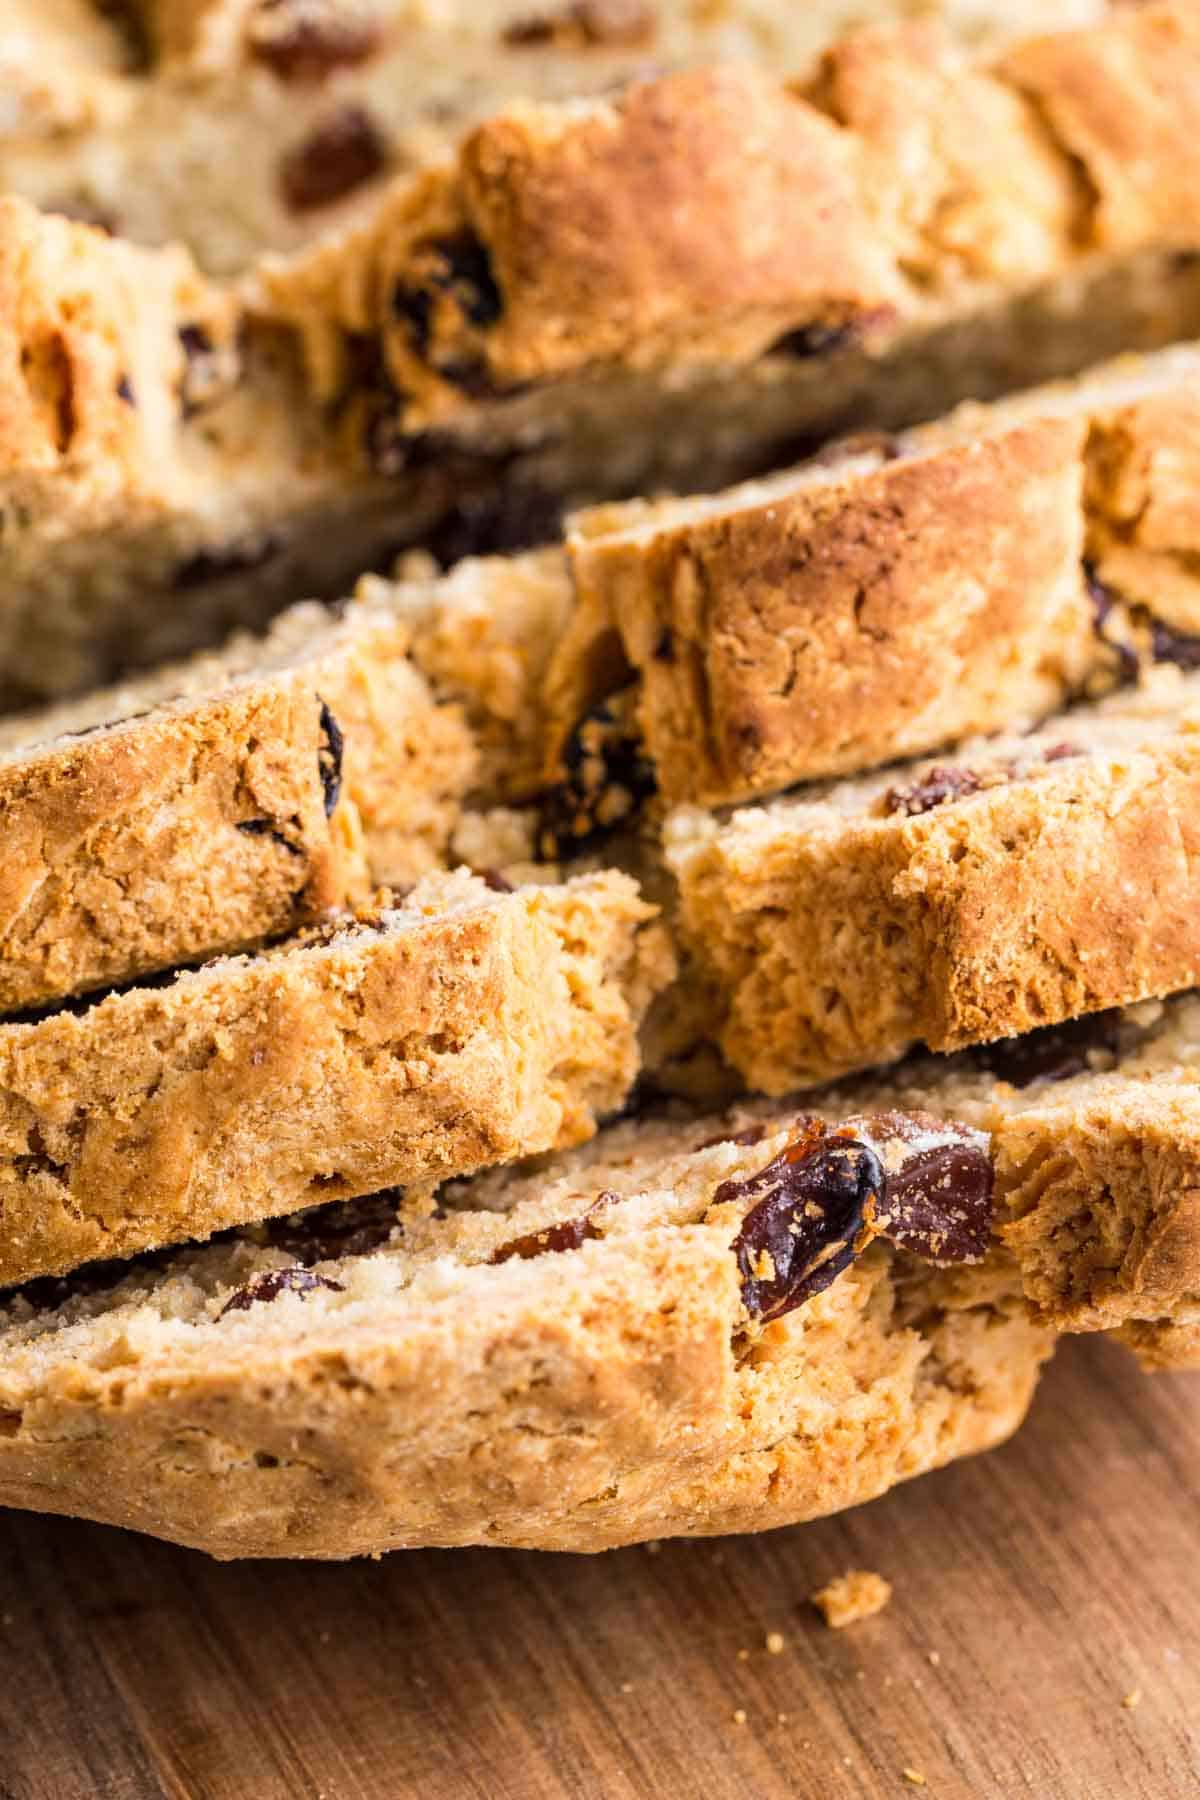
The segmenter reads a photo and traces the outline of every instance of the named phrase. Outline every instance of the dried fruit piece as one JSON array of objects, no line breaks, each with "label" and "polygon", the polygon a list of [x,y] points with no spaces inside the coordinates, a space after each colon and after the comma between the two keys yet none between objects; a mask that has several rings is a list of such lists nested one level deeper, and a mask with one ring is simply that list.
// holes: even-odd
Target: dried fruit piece
[{"label": "dried fruit piece", "polygon": [[515,1259],[528,1260],[547,1253],[560,1253],[580,1248],[584,1242],[601,1236],[594,1222],[595,1215],[620,1198],[610,1191],[604,1191],[593,1201],[584,1214],[513,1239],[498,1248],[488,1260],[494,1265]]},{"label": "dried fruit piece", "polygon": [[[336,1257],[366,1255],[384,1247],[400,1227],[397,1214],[401,1191],[391,1187],[366,1196],[316,1207],[266,1223],[264,1230],[266,1243],[291,1255],[305,1267]],[[329,1185],[336,1183],[337,1176],[328,1177]]]},{"label": "dried fruit piece", "polygon": [[279,539],[271,533],[260,533],[249,539],[220,548],[200,550],[177,567],[171,584],[176,591],[184,591],[235,575],[246,573],[265,565],[281,548]]},{"label": "dried fruit piece", "polygon": [[867,1145],[851,1138],[828,1136],[821,1121],[805,1120],[797,1137],[755,1176],[723,1182],[714,1194],[714,1204],[754,1199],[734,1242],[745,1306],[754,1318],[764,1323],[790,1312],[830,1285],[858,1254],[859,1241],[869,1230],[868,1211],[881,1197],[885,1179],[879,1159]]},{"label": "dried fruit piece", "polygon": [[362,65],[377,49],[381,41],[380,23],[364,12],[358,14],[342,0],[262,0],[246,27],[246,46],[251,59],[268,67],[284,82],[313,85],[338,68]]},{"label": "dried fruit piece", "polygon": [[557,12],[536,13],[513,21],[502,32],[502,42],[514,47],[535,47],[552,44],[559,48],[585,48],[599,45],[632,47],[648,44],[654,40],[657,25],[655,9],[643,0],[574,0]]},{"label": "dried fruit piece", "polygon": [[317,209],[335,203],[380,173],[387,163],[387,148],[384,138],[367,113],[359,106],[345,106],[326,118],[312,133],[281,160],[279,182],[284,202],[295,213]]},{"label": "dried fruit piece", "polygon": [[289,1268],[260,1272],[233,1293],[218,1315],[219,1319],[234,1311],[248,1310],[253,1304],[270,1302],[285,1292],[307,1293],[319,1289],[340,1292],[345,1291],[343,1284],[297,1265]]},{"label": "dried fruit piece", "polygon": [[1155,662],[1172,664],[1184,670],[1194,670],[1200,667],[1200,636],[1181,632],[1159,620],[1153,620],[1151,627],[1151,643],[1152,655]]},{"label": "dried fruit piece", "polygon": [[569,738],[563,754],[565,773],[562,781],[543,804],[538,837],[540,853],[549,860],[566,853],[578,853],[631,818],[657,788],[654,766],[645,756],[636,714],[636,685],[606,699],[586,715]]},{"label": "dried fruit piece", "polygon": [[885,1171],[884,1192],[877,1203],[874,1222],[880,1236],[935,1265],[982,1260],[988,1248],[993,1208],[994,1169],[983,1134],[917,1114],[885,1114],[847,1121],[846,1128],[873,1144]]},{"label": "dried fruit piece", "polygon": [[980,791],[983,785],[979,775],[970,769],[937,765],[913,783],[889,788],[884,798],[884,810],[887,815],[919,816],[949,801],[956,801]]},{"label": "dried fruit piece", "polygon": [[761,1324],[785,1315],[827,1288],[876,1235],[933,1263],[971,1262],[983,1258],[990,1235],[993,1199],[993,1170],[984,1134],[916,1114],[895,1113],[848,1118],[835,1132],[819,1120],[803,1118],[792,1141],[757,1175],[720,1184],[714,1203],[754,1201],[734,1241],[746,1310]]},{"label": "dried fruit piece", "polygon": [[318,768],[323,790],[324,811],[327,818],[332,816],[340,796],[344,745],[344,736],[329,706],[322,700],[320,704],[320,725],[321,737],[318,752]]},{"label": "dried fruit piece", "polygon": [[1093,1067],[1098,1055],[1109,1066],[1114,1066],[1119,1055],[1121,1012],[1113,1008],[978,1047],[974,1056],[992,1073],[1020,1090],[1038,1081],[1058,1081],[1078,1075]]},{"label": "dried fruit piece", "polygon": [[1024,779],[1055,763],[1084,756],[1088,753],[1078,746],[1065,741],[1045,748],[1038,748],[1026,759],[994,764],[981,769],[936,765],[914,781],[888,789],[882,798],[881,809],[884,816],[919,816],[945,804]]}]

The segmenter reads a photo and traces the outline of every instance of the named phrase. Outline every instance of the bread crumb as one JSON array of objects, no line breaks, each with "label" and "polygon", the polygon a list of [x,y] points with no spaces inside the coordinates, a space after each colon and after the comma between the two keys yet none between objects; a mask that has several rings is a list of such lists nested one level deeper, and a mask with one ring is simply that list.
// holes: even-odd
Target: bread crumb
[{"label": "bread crumb", "polygon": [[733,1712],[733,1722],[738,1725],[745,1725],[747,1718],[747,1714],[745,1709],[739,1708]]},{"label": "bread crumb", "polygon": [[905,1780],[913,1786],[922,1787],[927,1785],[926,1777],[923,1772],[913,1767],[905,1767],[902,1771]]},{"label": "bread crumb", "polygon": [[660,1553],[662,1549],[662,1543],[658,1540],[651,1540],[646,1542],[644,1547],[647,1553],[651,1555],[656,1555]]},{"label": "bread crumb", "polygon": [[740,1648],[737,1652],[737,1660],[744,1662],[750,1660],[750,1651],[746,1648]]},{"label": "bread crumb", "polygon": [[786,1647],[786,1640],[783,1634],[777,1630],[766,1633],[765,1642],[765,1648],[770,1655],[781,1655]]},{"label": "bread crumb", "polygon": [[812,1594],[810,1598],[831,1628],[839,1629],[879,1613],[888,1603],[892,1594],[891,1584],[875,1571],[849,1570]]},{"label": "bread crumb", "polygon": [[1140,1689],[1134,1688],[1124,1695],[1121,1706],[1128,1710],[1134,1710],[1140,1705],[1142,1694]]},{"label": "bread crumb", "polygon": [[941,1660],[940,1653],[936,1650],[930,1650],[927,1654],[927,1659],[930,1665],[936,1668],[940,1666]]},{"label": "bread crumb", "polygon": [[624,1694],[632,1693],[633,1689],[633,1684],[630,1682],[623,1682],[621,1685],[621,1692]]},{"label": "bread crumb", "polygon": [[781,1711],[777,1713],[777,1722],[781,1725],[786,1724],[789,1719],[789,1713]]}]

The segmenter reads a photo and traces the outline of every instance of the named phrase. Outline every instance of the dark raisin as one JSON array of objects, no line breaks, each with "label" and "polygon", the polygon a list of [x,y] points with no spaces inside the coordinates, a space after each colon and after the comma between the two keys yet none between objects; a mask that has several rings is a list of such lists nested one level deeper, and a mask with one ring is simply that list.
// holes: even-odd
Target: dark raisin
[{"label": "dark raisin", "polygon": [[1098,1053],[1115,1060],[1119,1054],[1121,1012],[1111,1008],[979,1047],[972,1053],[975,1060],[999,1078],[1020,1089],[1039,1081],[1060,1081],[1089,1071],[1091,1054]]},{"label": "dark raisin", "polygon": [[879,1158],[868,1146],[852,1138],[828,1137],[818,1121],[806,1121],[799,1136],[755,1176],[723,1182],[716,1190],[714,1203],[754,1199],[734,1242],[745,1306],[753,1318],[764,1323],[790,1312],[829,1286],[854,1260],[857,1240],[868,1224],[867,1208],[883,1196],[884,1174]]},{"label": "dark raisin", "polygon": [[279,539],[265,532],[252,539],[220,548],[200,550],[176,568],[172,584],[175,590],[184,591],[263,567],[280,549]]},{"label": "dark raisin", "polygon": [[[935,1264],[980,1261],[985,1255],[990,1241],[993,1207],[994,1167],[983,1140],[964,1134],[963,1139],[915,1150],[886,1175],[885,1189],[876,1209],[876,1226],[892,1243]],[[869,1119],[863,1128],[894,1150],[895,1142],[918,1132],[923,1122],[902,1114]],[[928,1121],[933,1129],[943,1133],[948,1129],[943,1121]]]},{"label": "dark raisin", "polygon": [[262,0],[247,28],[247,46],[250,57],[270,68],[282,81],[298,84],[316,84],[337,68],[361,65],[377,50],[382,39],[379,23],[365,14],[358,17],[348,14],[341,0]]},{"label": "dark raisin", "polygon": [[[1120,623],[1123,615],[1118,606],[1119,596],[1099,579],[1092,564],[1084,562],[1083,569],[1086,590],[1093,609],[1093,629],[1096,636],[1114,654],[1116,674],[1121,683],[1136,679],[1139,669],[1139,658],[1135,648],[1114,633],[1113,627]],[[1114,617],[1114,607],[1118,609]]]},{"label": "dark raisin", "polygon": [[674,636],[670,628],[663,628],[655,645],[653,653],[654,659],[661,662],[670,663],[675,660],[675,649]]},{"label": "dark raisin", "polygon": [[236,829],[241,833],[248,836],[267,836],[294,856],[305,856],[304,846],[294,842],[280,829],[275,821],[265,817],[255,817],[237,822]]},{"label": "dark raisin", "polygon": [[347,105],[329,116],[300,144],[282,158],[278,179],[285,204],[294,213],[318,209],[336,202],[382,172],[387,162],[387,146],[379,130],[361,107]]},{"label": "dark raisin", "polygon": [[218,1320],[235,1311],[248,1310],[253,1304],[270,1302],[285,1292],[307,1293],[320,1289],[344,1293],[344,1285],[330,1278],[318,1275],[300,1266],[260,1272],[233,1293],[218,1315]]},{"label": "dark raisin", "polygon": [[366,1196],[309,1208],[302,1212],[268,1222],[264,1229],[266,1242],[292,1256],[306,1267],[329,1259],[370,1254],[386,1246],[400,1228],[397,1212],[402,1191],[392,1188]]},{"label": "dark raisin", "polygon": [[460,500],[422,541],[444,569],[467,557],[511,553],[553,541],[561,534],[563,507],[562,496],[514,483],[498,494]]},{"label": "dark raisin", "polygon": [[323,790],[324,810],[327,818],[331,817],[337,805],[341,789],[344,748],[344,736],[331,710],[325,702],[321,700],[320,723],[321,739],[318,754],[318,767]]},{"label": "dark raisin", "polygon": [[594,1222],[594,1215],[618,1199],[614,1193],[604,1191],[588,1208],[584,1214],[509,1241],[498,1248],[489,1259],[490,1264],[499,1264],[515,1259],[528,1260],[547,1253],[562,1253],[580,1248],[584,1242],[601,1236]]},{"label": "dark raisin", "polygon": [[136,399],[134,389],[130,378],[126,375],[122,375],[117,382],[116,391],[118,398],[131,407],[136,407]]},{"label": "dark raisin", "polygon": [[816,324],[794,330],[784,335],[772,345],[769,353],[803,359],[824,357],[849,346],[855,339],[857,334],[854,327],[848,324],[834,325]]},{"label": "dark raisin", "polygon": [[535,13],[511,22],[502,33],[503,42],[514,47],[535,47],[552,44],[562,48],[605,46],[639,46],[653,41],[656,28],[655,10],[643,0],[575,0],[557,12]]},{"label": "dark raisin", "polygon": [[956,801],[980,791],[983,784],[977,774],[969,769],[937,765],[913,783],[889,788],[884,798],[884,810],[887,815],[919,816],[949,801]]},{"label": "dark raisin", "polygon": [[[393,315],[407,325],[413,350],[423,361],[428,359],[433,348],[438,297],[449,297],[465,320],[482,331],[497,322],[503,310],[503,301],[486,247],[474,232],[465,231],[413,247],[409,277],[394,286],[391,299]],[[439,374],[470,392],[489,393],[494,390],[485,365],[479,357],[464,357],[458,349],[450,360],[435,364]]]},{"label": "dark raisin", "polygon": [[1172,664],[1184,670],[1194,670],[1200,667],[1200,636],[1181,632],[1156,619],[1151,622],[1151,649],[1154,662]]},{"label": "dark raisin", "polygon": [[654,767],[644,754],[636,717],[636,689],[627,689],[595,706],[575,729],[564,750],[564,779],[545,798],[539,823],[538,843],[541,855],[548,859],[582,851],[630,820],[657,789]]},{"label": "dark raisin", "polygon": [[695,1147],[698,1151],[727,1143],[732,1143],[742,1146],[751,1146],[760,1141],[768,1133],[765,1123],[758,1122],[739,1130],[724,1132],[707,1138]]},{"label": "dark raisin", "polygon": [[19,1177],[23,1179],[33,1175],[45,1174],[60,1182],[70,1177],[70,1166],[50,1157],[40,1125],[35,1122],[30,1128],[27,1137],[29,1148],[28,1154],[17,1155],[14,1159],[14,1167]]},{"label": "dark raisin", "polygon": [[495,278],[489,253],[483,243],[475,234],[465,231],[452,238],[439,241],[434,247],[446,264],[445,284],[454,294],[471,323],[483,330],[498,322],[503,310],[503,300]]},{"label": "dark raisin", "polygon": [[[756,1321],[767,1322],[795,1309],[829,1286],[873,1236],[883,1236],[898,1247],[937,1264],[981,1260],[991,1238],[994,1170],[983,1135],[917,1114],[884,1114],[850,1119],[834,1134],[819,1119],[801,1119],[792,1142],[757,1175],[725,1182],[715,1192],[714,1203],[754,1201],[734,1242],[745,1305]],[[929,1145],[932,1133],[944,1139]]]},{"label": "dark raisin", "polygon": [[191,418],[213,401],[224,383],[221,361],[211,336],[205,327],[195,324],[186,324],[178,329],[178,337],[184,356],[184,369],[180,390],[180,403],[184,418]]}]

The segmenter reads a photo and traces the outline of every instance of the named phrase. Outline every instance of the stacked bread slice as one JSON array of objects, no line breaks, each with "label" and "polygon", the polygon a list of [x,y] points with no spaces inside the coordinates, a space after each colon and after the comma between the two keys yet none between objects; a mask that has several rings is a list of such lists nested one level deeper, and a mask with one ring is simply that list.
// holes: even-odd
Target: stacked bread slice
[{"label": "stacked bread slice", "polygon": [[[871,30],[838,43],[792,85],[746,65],[671,72],[605,97],[509,107],[424,173],[378,186],[350,225],[231,285],[198,274],[183,252],[140,248],[11,200],[0,222],[10,558],[0,681],[68,697],[0,724],[0,1499],[135,1525],[221,1554],[344,1555],[414,1544],[502,1543],[588,1549],[660,1535],[751,1529],[815,1516],[1002,1438],[1018,1424],[1059,1333],[1113,1332],[1151,1368],[1200,1364],[1200,941],[1192,822],[1200,747],[1200,349],[1143,349],[1200,326],[1198,215],[1177,160],[1196,124],[1200,37],[1188,8],[1149,3],[1043,39],[972,51],[924,26]],[[162,5],[146,18],[204,98],[272,24],[247,8]],[[422,539],[454,567],[416,552],[332,605],[278,602]],[[477,524],[510,544],[583,498],[556,543],[454,560]],[[992,397],[1130,343],[1144,353]],[[849,425],[798,463],[780,445]],[[664,480],[693,493],[617,497]]]},{"label": "stacked bread slice", "polygon": [[69,692],[136,662],[177,654],[233,623],[261,623],[286,597],[339,594],[354,574],[408,543],[430,542],[446,556],[544,539],[568,506],[668,486],[718,485],[779,459],[782,448],[854,423],[900,426],[1025,380],[1075,372],[1091,358],[1200,332],[1200,209],[1185,170],[1200,119],[1200,29],[1192,7],[1122,7],[1090,29],[974,51],[926,27],[885,29],[836,44],[799,83],[743,62],[672,71],[604,97],[512,106],[471,129],[452,156],[383,184],[361,217],[282,256],[263,255],[233,284],[204,277],[182,250],[143,247],[10,199],[0,209],[0,366],[8,370],[0,469],[7,552],[0,573],[1,655],[11,696]]}]

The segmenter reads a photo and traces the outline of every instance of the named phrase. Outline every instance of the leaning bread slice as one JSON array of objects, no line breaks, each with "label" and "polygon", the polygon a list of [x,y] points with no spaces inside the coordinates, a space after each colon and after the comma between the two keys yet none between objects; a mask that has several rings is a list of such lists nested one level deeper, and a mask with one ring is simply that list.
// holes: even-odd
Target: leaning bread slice
[{"label": "leaning bread slice", "polygon": [[[987,1243],[987,1160],[980,1134],[918,1121],[852,1121],[872,1145],[783,1116],[750,1137],[720,1120],[622,1124],[602,1133],[590,1154],[554,1158],[527,1172],[446,1189],[426,1220],[382,1202],[322,1210],[201,1249],[94,1272],[91,1281],[38,1284],[9,1296],[0,1325],[0,1502],[104,1518],[228,1556],[347,1556],[404,1546],[490,1543],[588,1551],[647,1538],[763,1529],[830,1512],[875,1496],[898,1481],[1000,1441],[1020,1422],[1053,1337],[1027,1318],[1011,1257]],[[956,1225],[937,1190],[910,1164],[930,1152],[962,1172],[962,1225]],[[875,1218],[881,1157],[891,1171],[887,1219]],[[796,1218],[810,1242],[789,1257],[786,1218]],[[877,1224],[917,1249],[873,1237]]]},{"label": "leaning bread slice", "polygon": [[573,519],[568,544],[576,597],[573,616],[548,673],[559,752],[580,719],[628,682],[636,680],[636,723],[662,793],[671,803],[730,804],[826,775],[856,772],[972,734],[1031,723],[1085,688],[1124,673],[1136,656],[1200,655],[1200,595],[1194,569],[1198,525],[1191,496],[1200,463],[1200,353],[1189,346],[1116,363],[988,406],[969,405],[932,425],[827,452],[794,470],[705,498],[600,507]]},{"label": "leaning bread slice", "polygon": [[618,1107],[637,1069],[636,1019],[665,970],[663,944],[642,930],[652,913],[630,880],[616,874],[502,894],[465,875],[430,877],[403,903],[342,920],[252,957],[216,961],[164,984],[128,988],[86,1005],[0,1026],[0,1281],[9,1282],[196,1236],[322,1198],[433,1179],[585,1137],[600,1114]]},{"label": "leaning bread slice", "polygon": [[494,803],[528,800],[541,777],[542,745],[534,678],[569,600],[562,556],[550,552],[462,565],[449,577],[370,582],[338,615],[315,603],[289,609],[262,640],[241,634],[221,649],[41,712],[0,722],[0,1011],[26,1007],[213,954],[249,947],[368,894],[373,885],[405,886],[444,863],[464,799],[470,793]]},{"label": "leaning bread slice", "polygon": [[1195,827],[1200,796],[1200,677],[1161,667],[1135,689],[1063,714],[1035,733],[962,745],[947,761],[901,765],[864,779],[815,787],[726,817],[683,808],[666,822],[665,853],[678,885],[679,932],[699,974],[714,990],[715,1033],[726,1057],[748,1084],[777,1094],[893,1058],[918,1041],[940,1051],[1016,1034],[1094,1010],[1184,989],[1200,979]]},{"label": "leaning bread slice", "polygon": [[893,425],[942,412],[950,401],[1076,370],[1104,354],[1200,332],[1200,211],[1184,170],[1199,126],[1200,25],[1192,7],[1151,4],[1082,31],[1021,43],[999,60],[973,57],[926,29],[868,33],[839,43],[807,87],[741,65],[675,72],[590,101],[508,107],[473,130],[452,158],[386,185],[362,219],[288,258],[263,259],[233,293],[201,279],[179,251],[147,250],[8,200],[0,210],[0,495],[7,525],[0,585],[0,675],[14,692],[62,692],[212,638],[228,620],[260,620],[296,593],[329,594],[400,546],[429,539],[447,559],[470,549],[515,547],[552,534],[564,507],[617,495],[727,482],[781,458],[782,446],[866,422]]}]

